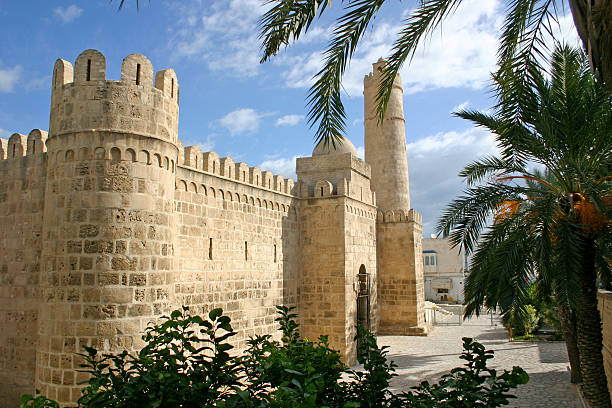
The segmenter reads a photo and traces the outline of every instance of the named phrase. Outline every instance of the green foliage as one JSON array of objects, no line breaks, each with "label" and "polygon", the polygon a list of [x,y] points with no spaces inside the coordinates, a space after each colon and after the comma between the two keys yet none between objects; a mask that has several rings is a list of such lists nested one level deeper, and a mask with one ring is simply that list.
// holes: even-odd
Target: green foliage
[{"label": "green foliage", "polygon": [[[177,310],[157,324],[151,324],[142,338],[148,343],[135,357],[127,353],[98,355],[97,349],[86,348],[84,368],[91,376],[79,401],[79,407],[143,408],[170,407],[200,408],[207,407],[230,408],[352,408],[440,407],[495,407],[507,404],[512,395],[506,394],[509,390],[527,382],[528,376],[518,366],[500,375],[487,367],[487,360],[493,358],[493,352],[468,338],[464,338],[464,351],[460,358],[466,360],[465,366],[454,369],[437,384],[423,383],[412,392],[394,395],[388,389],[396,364],[387,360],[388,347],[379,348],[372,333],[360,327],[356,336],[358,346],[358,360],[364,370],[347,369],[341,361],[339,353],[329,347],[327,336],[322,336],[315,342],[301,338],[293,309],[279,305],[277,320],[282,332],[282,341],[277,341],[268,336],[259,336],[249,341],[248,349],[243,356],[230,357],[228,339],[234,334],[228,317],[222,315],[221,309],[213,309],[206,320],[189,314],[187,309]],[[23,395],[21,407],[58,408],[58,404],[41,396]]]},{"label": "green foliage", "polygon": [[[468,184],[468,189],[446,209],[438,224],[438,231],[449,238],[454,245],[461,245],[469,252],[473,252],[469,275],[466,281],[466,315],[478,314],[483,304],[490,308],[500,307],[503,315],[513,309],[515,314],[525,314],[525,306],[532,304],[529,293],[530,282],[537,281],[543,293],[554,294],[558,300],[575,308],[580,291],[579,282],[583,246],[588,240],[595,239],[598,256],[602,257],[605,252],[604,236],[609,236],[611,208],[608,197],[612,195],[612,186],[609,176],[612,165],[612,101],[606,94],[602,84],[597,82],[589,72],[585,55],[571,48],[557,45],[551,61],[550,78],[535,66],[528,67],[535,81],[521,91],[521,95],[500,93],[494,114],[471,111],[458,111],[457,115],[488,129],[494,134],[501,152],[500,157],[489,157],[470,164],[460,174]],[[602,281],[609,280],[609,268],[600,267]],[[543,171],[532,170],[535,162]],[[518,71],[513,74],[518,77],[524,74]]]},{"label": "green foliage", "polygon": [[44,396],[40,395],[39,390],[36,390],[34,396],[30,394],[25,394],[21,396],[21,401],[20,408],[59,408],[59,404],[56,402],[49,399]]},{"label": "green foliage", "polygon": [[92,375],[79,400],[80,406],[95,408],[134,407],[152,408],[174,406],[191,407],[212,406],[219,401],[223,401],[238,390],[240,377],[236,360],[227,353],[232,347],[227,341],[234,334],[228,317],[222,315],[221,309],[215,309],[210,312],[207,320],[188,314],[186,307],[172,312],[170,316],[162,318],[162,323],[149,325],[142,339],[148,344],[135,356],[124,352],[116,355],[108,354],[99,355],[97,349],[86,347],[84,371]]},{"label": "green foliage", "polygon": [[521,313],[516,313],[514,309],[510,311],[502,316],[502,323],[509,331],[512,337],[532,335],[531,334],[537,327],[539,320],[538,314],[536,308],[530,304],[525,306]]}]

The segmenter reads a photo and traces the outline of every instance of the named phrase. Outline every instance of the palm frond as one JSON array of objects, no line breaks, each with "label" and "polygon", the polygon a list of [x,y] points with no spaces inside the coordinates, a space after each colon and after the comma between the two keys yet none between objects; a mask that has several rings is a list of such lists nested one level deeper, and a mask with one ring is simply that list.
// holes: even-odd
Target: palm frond
[{"label": "palm frond", "polygon": [[490,221],[492,215],[503,202],[521,199],[515,187],[502,184],[488,184],[467,189],[462,195],[448,205],[439,219],[436,228],[437,232],[443,236],[448,237],[452,246],[460,246],[464,248],[467,254],[471,253],[477,244],[481,232]]},{"label": "palm frond", "polygon": [[311,24],[316,17],[320,17],[329,4],[331,6],[331,0],[270,0],[265,3],[274,5],[260,18],[258,24],[259,32],[259,38],[262,42],[262,55],[260,63],[267,61],[270,57],[276,55],[282,46],[286,46],[292,41],[298,40],[301,34],[307,32]]},{"label": "palm frond", "polygon": [[315,76],[316,80],[309,92],[307,104],[309,108],[308,121],[311,127],[319,123],[315,136],[315,144],[323,140],[325,145],[329,143],[335,146],[335,143],[341,141],[345,130],[345,111],[340,97],[341,80],[347,65],[365,31],[385,0],[353,0],[346,7],[346,13],[338,19],[338,25],[334,30],[330,43],[324,54],[324,66]]},{"label": "palm frond", "polygon": [[382,123],[397,74],[405,61],[413,56],[420,41],[429,35],[439,26],[443,19],[456,10],[462,0],[424,0],[416,9],[412,14],[405,22],[404,26],[393,46],[392,53],[387,59],[387,63],[383,70],[377,97],[377,114],[379,123]]},{"label": "palm frond", "polygon": [[[530,66],[538,72],[544,70],[539,61],[545,60],[549,50],[546,41],[546,35],[552,36],[552,22],[556,21],[556,12],[554,0],[512,0],[507,7],[507,11],[500,38],[500,46],[498,52],[498,61],[499,69],[497,75],[499,80],[497,88],[498,94],[502,96],[509,94],[520,95],[522,90],[534,84],[536,79],[531,75],[534,71]],[[519,116],[519,104],[505,104],[504,109],[506,118]],[[522,81],[517,81],[513,73],[517,71],[523,72]]]},{"label": "palm frond", "polygon": [[460,171],[458,175],[464,179],[468,186],[474,185],[487,177],[491,177],[493,176],[497,177],[523,171],[523,167],[514,166],[506,162],[499,158],[492,156],[485,156],[484,158],[475,161],[465,166],[463,170]]},{"label": "palm frond", "polygon": [[521,223],[519,217],[511,217],[494,224],[483,236],[470,264],[470,272],[466,280],[465,288],[466,306],[464,313],[464,319],[474,314],[478,315],[483,304],[489,308],[501,308],[502,315],[511,311],[520,314],[529,302],[528,287],[534,279],[534,266],[532,252],[534,247],[533,240],[528,227]]}]

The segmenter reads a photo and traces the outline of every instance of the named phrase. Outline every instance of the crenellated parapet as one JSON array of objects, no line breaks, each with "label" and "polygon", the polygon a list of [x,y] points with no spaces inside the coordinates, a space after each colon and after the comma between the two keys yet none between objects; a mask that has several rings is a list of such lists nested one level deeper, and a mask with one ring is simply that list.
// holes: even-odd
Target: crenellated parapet
[{"label": "crenellated parapet", "polygon": [[297,195],[295,188],[295,181],[290,178],[286,178],[281,175],[275,175],[270,171],[263,171],[257,166],[249,167],[247,163],[243,162],[236,162],[230,157],[219,158],[219,155],[215,151],[202,152],[199,146],[188,146],[184,148],[184,158],[182,166],[214,175],[227,179],[233,180],[260,188],[264,190],[269,190],[289,195]]},{"label": "crenellated parapet", "polygon": [[3,160],[7,158],[8,141],[9,140],[0,138],[0,160]]},{"label": "crenellated parapet", "polygon": [[76,60],[74,66],[66,60],[58,59],[54,67],[49,132],[51,138],[68,133],[99,131],[122,132],[160,139],[173,143],[177,143],[179,106],[179,84],[174,70],[168,69],[155,73],[151,62],[141,54],[131,54],[123,60],[120,80],[106,80],[106,59],[99,51],[90,49],[83,52]]},{"label": "crenellated parapet", "polygon": [[8,159],[21,158],[25,156],[31,156],[42,153],[47,151],[46,143],[48,134],[46,131],[38,129],[33,129],[27,136],[19,133],[13,133],[8,139],[0,139],[0,160]]},{"label": "crenellated parapet", "polygon": [[377,222],[382,223],[414,223],[420,225],[422,224],[422,215],[414,209],[407,210],[400,209],[398,210],[386,210],[388,211],[378,210],[377,213]]}]

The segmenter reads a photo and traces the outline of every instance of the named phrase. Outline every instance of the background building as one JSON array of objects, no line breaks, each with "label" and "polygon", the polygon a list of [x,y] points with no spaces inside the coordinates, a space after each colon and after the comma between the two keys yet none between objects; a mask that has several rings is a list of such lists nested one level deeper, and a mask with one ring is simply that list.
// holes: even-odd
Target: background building
[{"label": "background building", "polygon": [[464,294],[463,292],[466,273],[466,258],[464,252],[458,248],[451,248],[448,239],[437,238],[435,235],[430,238],[422,238],[425,287],[425,294],[426,300],[438,303],[464,303]]}]

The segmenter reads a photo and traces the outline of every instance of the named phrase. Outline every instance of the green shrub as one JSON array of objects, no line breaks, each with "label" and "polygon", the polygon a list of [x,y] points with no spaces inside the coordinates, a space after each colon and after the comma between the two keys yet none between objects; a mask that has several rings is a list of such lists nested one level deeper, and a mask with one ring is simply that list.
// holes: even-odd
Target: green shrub
[{"label": "green shrub", "polygon": [[463,338],[463,352],[460,358],[466,361],[465,366],[452,369],[450,373],[443,376],[437,384],[430,384],[426,381],[414,388],[414,392],[402,394],[398,397],[402,404],[396,406],[427,408],[442,407],[480,407],[484,408],[501,406],[509,404],[509,399],[515,397],[507,392],[511,389],[528,382],[529,376],[524,370],[516,366],[509,372],[505,370],[499,376],[496,370],[487,368],[487,361],[493,358],[493,351],[485,350],[484,346],[470,338]]},{"label": "green shrub", "polygon": [[538,314],[536,308],[530,304],[525,306],[523,310],[519,311],[511,310],[506,313],[502,316],[502,323],[508,330],[511,337],[530,335],[537,327],[539,320]]},{"label": "green shrub", "polygon": [[[527,382],[529,377],[519,366],[500,374],[486,366],[494,353],[468,338],[463,339],[465,366],[453,369],[436,384],[422,383],[412,391],[394,395],[389,390],[389,382],[394,375],[395,364],[387,360],[388,347],[379,348],[373,335],[362,328],[357,328],[358,359],[364,371],[349,369],[342,363],[338,352],[330,348],[326,336],[310,341],[301,337],[291,308],[277,307],[279,316],[276,320],[282,331],[282,341],[273,340],[271,336],[259,336],[249,341],[247,351],[241,356],[230,356],[228,352],[232,347],[227,341],[234,335],[229,318],[222,315],[221,309],[213,309],[206,320],[189,314],[187,309],[177,310],[157,324],[150,324],[143,337],[147,344],[136,356],[126,353],[100,355],[94,348],[86,348],[84,370],[91,375],[79,401],[79,407],[140,408],[176,407],[191,408],[213,407],[224,408],[313,408],[317,407],[338,408],[362,407],[366,408],[427,407],[495,407],[508,404],[509,390]],[[24,395],[21,407],[56,408],[57,404],[41,396]]]}]

